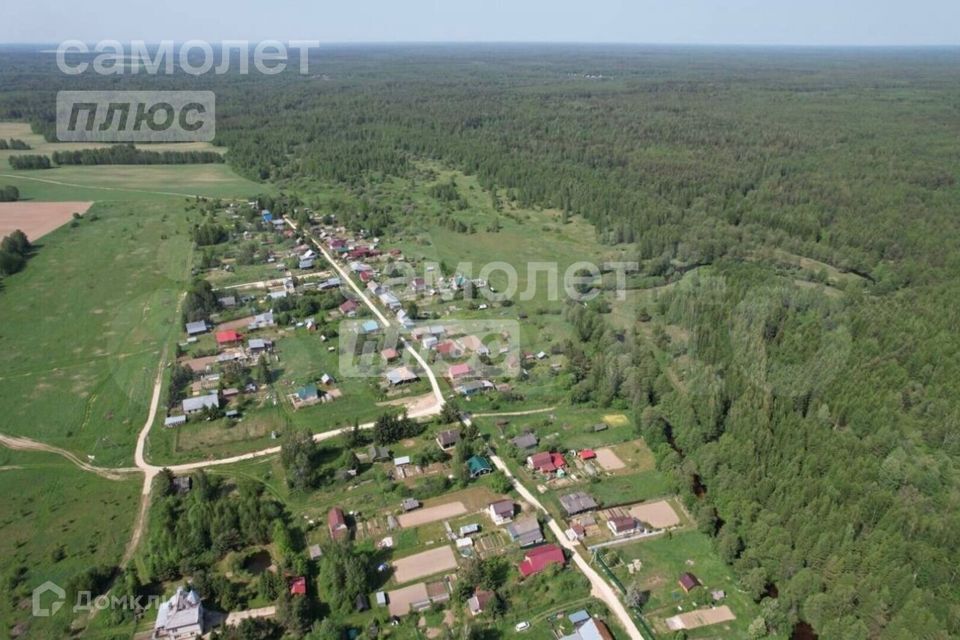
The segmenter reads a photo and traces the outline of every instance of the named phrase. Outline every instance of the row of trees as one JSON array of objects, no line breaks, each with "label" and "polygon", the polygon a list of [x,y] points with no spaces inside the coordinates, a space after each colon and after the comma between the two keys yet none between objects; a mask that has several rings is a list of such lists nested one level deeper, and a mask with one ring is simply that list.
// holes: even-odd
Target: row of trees
[{"label": "row of trees", "polygon": [[99,148],[65,151],[55,151],[52,155],[53,162],[59,165],[114,165],[199,164],[220,163],[224,162],[223,156],[219,152],[194,150],[190,151],[154,151],[137,148],[131,143],[117,144]]},{"label": "row of trees", "polygon": [[22,155],[10,156],[8,159],[12,168],[16,170],[25,170],[50,169],[52,165],[49,156],[43,155],[31,154],[29,155]]},{"label": "row of trees", "polygon": [[13,138],[7,139],[0,138],[0,150],[30,150],[32,147],[22,140]]}]

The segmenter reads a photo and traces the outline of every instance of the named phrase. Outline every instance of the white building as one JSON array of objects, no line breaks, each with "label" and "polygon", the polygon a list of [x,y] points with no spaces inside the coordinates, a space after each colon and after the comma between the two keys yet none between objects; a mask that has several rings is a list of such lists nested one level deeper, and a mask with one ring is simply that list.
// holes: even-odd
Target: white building
[{"label": "white building", "polygon": [[156,639],[167,638],[173,640],[192,639],[203,634],[203,609],[200,598],[194,590],[187,591],[179,587],[173,597],[160,605],[152,637]]}]

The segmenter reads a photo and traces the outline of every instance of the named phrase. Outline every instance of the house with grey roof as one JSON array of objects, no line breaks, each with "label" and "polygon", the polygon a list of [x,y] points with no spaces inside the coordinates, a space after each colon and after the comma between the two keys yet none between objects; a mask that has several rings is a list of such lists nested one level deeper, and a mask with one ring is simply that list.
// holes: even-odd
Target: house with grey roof
[{"label": "house with grey roof", "polygon": [[538,437],[534,434],[528,432],[510,439],[512,444],[519,449],[524,450],[528,450],[536,448],[538,444]]},{"label": "house with grey roof", "polygon": [[395,386],[412,382],[418,380],[418,376],[407,366],[402,366],[389,370],[385,373],[385,377],[391,386]]},{"label": "house with grey roof", "polygon": [[218,393],[212,393],[207,395],[193,397],[184,399],[182,403],[183,412],[188,415],[202,411],[208,408],[219,408],[220,402]]},{"label": "house with grey roof", "polygon": [[194,336],[208,332],[208,327],[205,321],[200,321],[190,322],[185,324],[185,329],[188,336]]},{"label": "house with grey roof", "polygon": [[177,415],[175,416],[168,416],[164,421],[164,426],[169,427],[178,426],[186,423],[188,417],[184,415]]},{"label": "house with grey roof", "polygon": [[506,529],[511,541],[516,542],[522,547],[530,546],[544,542],[544,539],[539,522],[536,517],[531,515],[517,520],[509,524]]},{"label": "house with grey roof", "polygon": [[598,508],[598,505],[594,499],[585,492],[580,491],[560,496],[559,501],[568,515],[573,515]]},{"label": "house with grey roof", "polygon": [[203,634],[204,612],[200,597],[194,590],[186,591],[183,587],[179,587],[171,599],[162,603],[158,609],[152,637],[158,639],[184,640],[194,638]]}]

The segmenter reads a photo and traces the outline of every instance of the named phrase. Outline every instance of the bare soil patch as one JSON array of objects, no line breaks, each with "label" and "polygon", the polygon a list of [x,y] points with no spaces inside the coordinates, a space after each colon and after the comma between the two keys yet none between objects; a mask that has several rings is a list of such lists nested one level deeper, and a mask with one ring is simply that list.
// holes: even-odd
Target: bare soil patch
[{"label": "bare soil patch", "polygon": [[406,583],[420,578],[455,569],[457,565],[457,559],[451,546],[442,546],[394,561],[392,564],[395,570],[394,575],[398,583]]},{"label": "bare soil patch", "polygon": [[423,508],[398,516],[398,521],[401,526],[405,528],[419,526],[425,524],[458,516],[468,512],[463,502],[457,501],[443,504],[432,507]]},{"label": "bare soil patch", "polygon": [[30,241],[34,241],[69,221],[74,213],[84,214],[94,202],[12,202],[10,203],[0,203],[0,237],[6,236],[18,229],[22,230],[27,236]]},{"label": "bare soil patch", "polygon": [[388,592],[388,596],[389,602],[388,606],[390,614],[394,616],[403,616],[410,612],[412,604],[428,600],[428,593],[426,587],[426,583],[419,583]]},{"label": "bare soil patch", "polygon": [[716,608],[698,610],[685,613],[674,616],[665,620],[666,623],[670,630],[691,629],[711,625],[736,619],[736,617],[728,606],[724,605]]},{"label": "bare soil patch", "polygon": [[680,517],[675,511],[668,501],[662,500],[656,502],[634,505],[629,508],[629,513],[640,521],[645,522],[656,528],[666,528],[677,526],[681,521]]},{"label": "bare soil patch", "polygon": [[595,450],[597,463],[606,471],[615,471],[625,468],[625,464],[610,447],[603,447]]}]

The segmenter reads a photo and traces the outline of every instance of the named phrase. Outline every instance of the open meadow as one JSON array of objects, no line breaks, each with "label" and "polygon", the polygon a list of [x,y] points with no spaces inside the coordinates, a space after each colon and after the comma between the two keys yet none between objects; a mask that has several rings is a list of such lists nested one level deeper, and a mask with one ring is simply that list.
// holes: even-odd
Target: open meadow
[{"label": "open meadow", "polygon": [[79,469],[59,456],[41,452],[15,452],[0,448],[0,492],[3,496],[3,509],[0,518],[0,553],[4,559],[4,593],[0,601],[0,628],[12,634],[19,629],[26,638],[66,637],[72,615],[69,611],[75,601],[67,602],[59,614],[48,618],[31,617],[30,593],[34,588],[49,580],[63,587],[74,577],[92,567],[117,564],[129,539],[142,481],[137,474],[123,480],[109,480]]}]

